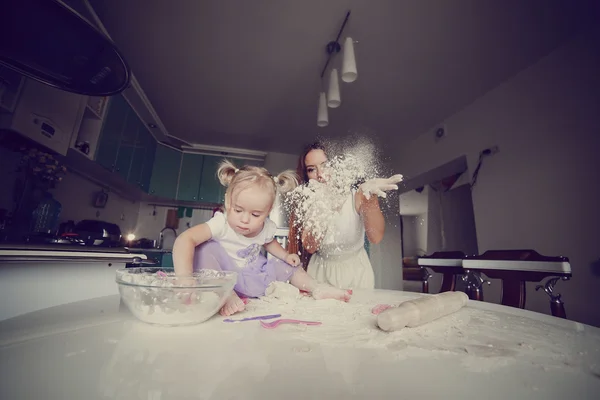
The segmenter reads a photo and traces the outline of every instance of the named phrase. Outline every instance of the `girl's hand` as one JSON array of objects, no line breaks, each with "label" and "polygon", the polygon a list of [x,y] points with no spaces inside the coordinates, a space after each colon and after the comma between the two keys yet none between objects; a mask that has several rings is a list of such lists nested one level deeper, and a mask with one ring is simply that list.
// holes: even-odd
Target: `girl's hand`
[{"label": "girl's hand", "polygon": [[288,254],[285,258],[286,263],[287,263],[295,267],[299,266],[300,264],[300,259],[298,255],[296,254]]},{"label": "girl's hand", "polygon": [[403,179],[403,175],[398,174],[386,179],[378,178],[368,180],[362,184],[361,184],[359,188],[362,192],[366,199],[369,200],[372,195],[384,198],[386,197],[386,191],[394,190],[398,189],[397,183],[401,182]]}]

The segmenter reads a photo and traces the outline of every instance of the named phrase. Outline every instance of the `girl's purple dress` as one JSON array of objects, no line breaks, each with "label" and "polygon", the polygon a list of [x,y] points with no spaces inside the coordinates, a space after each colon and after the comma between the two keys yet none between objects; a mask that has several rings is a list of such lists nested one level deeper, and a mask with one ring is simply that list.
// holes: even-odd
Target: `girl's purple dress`
[{"label": "girl's purple dress", "polygon": [[247,297],[256,297],[263,296],[268,285],[274,281],[288,281],[294,273],[294,267],[281,260],[274,257],[268,260],[261,251],[262,246],[254,244],[237,252],[237,256],[246,259],[246,266],[242,267],[238,267],[234,260],[230,257],[218,241],[210,240],[196,247],[194,258],[194,270],[204,269],[208,269],[237,272],[238,276],[234,289],[239,295]]}]

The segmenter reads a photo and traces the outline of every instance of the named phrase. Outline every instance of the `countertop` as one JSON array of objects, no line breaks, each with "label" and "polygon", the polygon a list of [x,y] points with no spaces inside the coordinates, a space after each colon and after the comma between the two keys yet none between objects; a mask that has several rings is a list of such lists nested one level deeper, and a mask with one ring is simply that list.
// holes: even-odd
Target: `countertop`
[{"label": "countertop", "polygon": [[202,324],[190,327],[168,328],[149,325],[137,321],[120,305],[119,296],[111,296],[54,307],[0,322],[0,361],[3,383],[0,387],[0,398],[89,399],[325,399],[472,398],[513,399],[596,398],[600,390],[600,329],[524,310],[472,301],[461,311],[420,327],[386,334],[378,329],[370,309],[378,303],[397,304],[420,294],[394,291],[357,291],[349,303],[308,298],[279,300],[268,298],[251,300],[246,311],[235,318],[277,313],[289,318],[322,321],[322,326],[285,325],[273,330],[263,329],[258,322],[224,323],[219,315]]}]

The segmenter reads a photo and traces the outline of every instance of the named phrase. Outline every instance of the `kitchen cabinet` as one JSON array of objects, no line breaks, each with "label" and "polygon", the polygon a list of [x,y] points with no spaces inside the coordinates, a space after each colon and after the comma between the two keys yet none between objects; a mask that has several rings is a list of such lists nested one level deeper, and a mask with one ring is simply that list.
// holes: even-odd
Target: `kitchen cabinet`
[{"label": "kitchen cabinet", "polygon": [[[13,113],[0,113],[0,129],[8,129],[19,133],[52,150],[61,155],[66,155],[73,134],[78,131],[87,97],[57,89],[30,79],[25,79]],[[10,110],[7,101],[6,109]]]},{"label": "kitchen cabinet", "polygon": [[149,193],[156,196],[175,200],[177,193],[179,173],[181,165],[182,156],[182,152],[162,144],[158,144],[156,148],[155,157],[150,182]]},{"label": "kitchen cabinet", "polygon": [[222,186],[217,177],[217,172],[219,164],[223,161],[223,157],[210,156],[204,156],[199,196],[199,201],[206,203],[216,203],[221,204],[224,200],[224,196],[226,188]]},{"label": "kitchen cabinet", "polygon": [[205,155],[189,153],[183,153],[179,177],[179,181],[177,193],[177,200],[192,201],[198,201],[199,197],[199,193],[202,177],[202,173]]},{"label": "kitchen cabinet", "polygon": [[145,140],[143,145],[144,153],[144,159],[141,173],[140,182],[140,188],[148,194],[150,190],[150,185],[155,158],[156,151],[157,147],[157,143],[153,136],[146,130],[144,130],[145,134],[144,135]]},{"label": "kitchen cabinet", "polygon": [[136,113],[129,107],[119,142],[119,146],[115,166],[115,171],[125,179],[129,181],[129,176],[136,143],[140,122]]},{"label": "kitchen cabinet", "polygon": [[137,133],[134,142],[130,168],[127,180],[130,183],[146,191],[148,190],[150,180],[153,166],[156,148],[156,142],[154,138],[150,133],[143,122],[137,119]]},{"label": "kitchen cabinet", "polygon": [[125,126],[130,107],[126,101],[122,96],[114,96],[110,101],[109,107],[106,115],[98,145],[96,156],[96,161],[105,168],[111,171],[115,171],[122,132]]},{"label": "kitchen cabinet", "polygon": [[154,160],[156,148],[156,142],[146,126],[122,96],[116,96],[112,99],[107,113],[99,142],[96,160],[102,166],[120,175],[128,182],[144,190],[148,191]]}]

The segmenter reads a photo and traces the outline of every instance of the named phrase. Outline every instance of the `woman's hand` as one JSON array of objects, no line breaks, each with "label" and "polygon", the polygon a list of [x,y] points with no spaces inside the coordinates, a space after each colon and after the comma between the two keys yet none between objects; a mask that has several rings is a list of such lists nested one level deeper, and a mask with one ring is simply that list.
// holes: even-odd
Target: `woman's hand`
[{"label": "woman's hand", "polygon": [[299,266],[300,264],[300,260],[299,255],[291,253],[293,254],[288,254],[285,258],[285,262],[295,267]]},{"label": "woman's hand", "polygon": [[398,189],[397,183],[401,182],[403,179],[403,175],[398,174],[386,179],[380,178],[371,179],[361,184],[359,188],[367,200],[371,199],[371,195],[386,198],[386,191],[394,190]]}]

